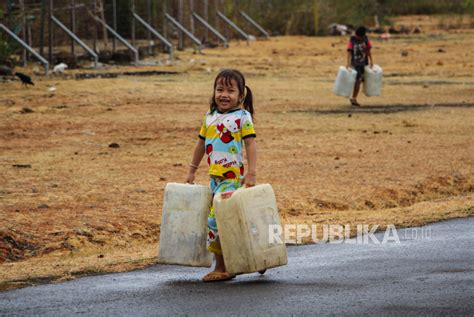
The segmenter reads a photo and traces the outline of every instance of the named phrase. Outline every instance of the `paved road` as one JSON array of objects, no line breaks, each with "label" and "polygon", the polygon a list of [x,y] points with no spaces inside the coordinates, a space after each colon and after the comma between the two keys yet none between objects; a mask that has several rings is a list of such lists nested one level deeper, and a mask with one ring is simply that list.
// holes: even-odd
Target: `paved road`
[{"label": "paved road", "polygon": [[[203,284],[199,278],[206,273],[205,269],[158,265],[134,272],[87,277],[57,285],[44,285],[0,293],[0,315],[41,315],[45,316],[66,315],[117,315],[121,316],[168,315],[201,315],[206,316],[229,315],[378,315],[474,315],[474,217],[397,232],[402,243],[374,244],[323,244],[289,248],[289,266],[270,270],[263,276],[252,274],[237,277],[234,281],[217,284]],[[382,233],[376,235],[381,242]]]}]

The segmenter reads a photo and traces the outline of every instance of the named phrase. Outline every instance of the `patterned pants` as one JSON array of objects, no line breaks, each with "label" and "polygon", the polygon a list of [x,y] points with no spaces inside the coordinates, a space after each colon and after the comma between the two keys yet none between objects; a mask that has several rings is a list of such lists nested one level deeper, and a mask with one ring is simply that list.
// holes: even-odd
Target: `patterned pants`
[{"label": "patterned pants", "polygon": [[[214,206],[211,206],[210,211],[208,218],[208,229],[209,229],[207,241],[208,249],[211,252],[222,256],[222,251],[220,243],[217,225],[214,210]],[[241,180],[237,178],[238,179],[223,179],[211,176],[210,182],[210,186],[213,196],[218,193],[229,192],[234,191],[241,187]]]}]

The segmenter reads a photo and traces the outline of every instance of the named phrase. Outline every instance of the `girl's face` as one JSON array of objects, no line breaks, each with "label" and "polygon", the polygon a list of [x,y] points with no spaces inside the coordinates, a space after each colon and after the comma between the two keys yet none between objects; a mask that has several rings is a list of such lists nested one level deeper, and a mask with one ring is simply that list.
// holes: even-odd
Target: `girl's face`
[{"label": "girl's face", "polygon": [[217,82],[214,93],[215,97],[215,101],[220,112],[226,112],[233,109],[238,107],[241,103],[242,97],[239,90],[237,82],[233,79],[226,81],[221,77]]}]

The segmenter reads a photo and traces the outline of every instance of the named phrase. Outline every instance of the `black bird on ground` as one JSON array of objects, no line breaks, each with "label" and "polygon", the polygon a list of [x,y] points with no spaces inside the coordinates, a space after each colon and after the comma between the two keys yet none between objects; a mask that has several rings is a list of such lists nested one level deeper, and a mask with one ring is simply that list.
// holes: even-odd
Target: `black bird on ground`
[{"label": "black bird on ground", "polygon": [[15,75],[16,76],[19,78],[24,86],[27,87],[27,85],[31,85],[34,86],[34,82],[33,84],[31,77],[27,75],[22,73],[16,72]]}]

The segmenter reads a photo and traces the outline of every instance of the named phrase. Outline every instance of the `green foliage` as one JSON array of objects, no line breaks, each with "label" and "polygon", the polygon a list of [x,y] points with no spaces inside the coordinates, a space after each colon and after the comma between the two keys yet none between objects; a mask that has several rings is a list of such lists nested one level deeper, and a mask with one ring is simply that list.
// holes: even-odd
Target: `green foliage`
[{"label": "green foliage", "polygon": [[[278,34],[303,34],[307,35],[324,34],[331,23],[349,24],[354,26],[363,25],[374,25],[374,16],[377,15],[381,24],[389,24],[388,17],[395,15],[420,14],[474,14],[474,0],[412,0],[408,1],[392,0],[265,0],[241,0],[238,7],[243,8],[264,27]],[[233,11],[235,6],[235,0],[226,0],[225,4],[228,11]]]},{"label": "green foliage", "polygon": [[17,52],[19,48],[19,46],[14,42],[2,35],[1,37],[0,35],[0,64],[3,65],[13,66],[13,61],[10,57]]},{"label": "green foliage", "polygon": [[309,35],[315,33],[315,22],[313,8],[314,0],[273,0],[269,1],[256,1],[256,3],[250,3],[248,13],[258,21],[266,28],[278,34],[304,34]]},{"label": "green foliage", "polygon": [[[363,25],[374,26],[374,18],[376,14],[381,24],[389,24],[388,17],[396,15],[417,14],[474,14],[474,0],[412,0],[408,1],[394,0],[238,0],[222,0],[220,8],[225,14],[239,24],[240,19],[238,11],[242,10],[247,13],[265,28],[277,34],[293,34],[314,35],[327,33],[328,27],[331,23],[349,24],[354,26]],[[119,33],[130,37],[131,24],[130,15],[130,0],[117,0],[118,26]],[[178,1],[170,0],[154,1],[152,10],[157,22],[155,26],[161,31],[162,21],[161,17],[165,8],[167,12],[173,15],[177,15]],[[147,11],[146,6],[147,1],[135,1],[136,10],[140,15],[145,16]],[[212,24],[215,20],[213,9],[216,1],[209,1],[210,10],[209,15]],[[194,5],[199,13],[202,9],[202,2],[195,0]],[[137,32],[143,31],[143,27],[137,27]],[[189,5],[188,1],[184,1],[186,9]],[[108,19],[111,19],[111,13],[109,9]]]},{"label": "green foliage", "polygon": [[466,0],[464,1],[462,6],[464,13],[474,16],[474,0]]},{"label": "green foliage", "polygon": [[[13,61],[11,58],[12,55],[16,53],[19,49],[19,45],[15,42],[6,34],[2,31],[0,31],[0,65],[4,65],[13,66]],[[0,8],[0,22],[3,18],[4,15],[2,10]]]}]

